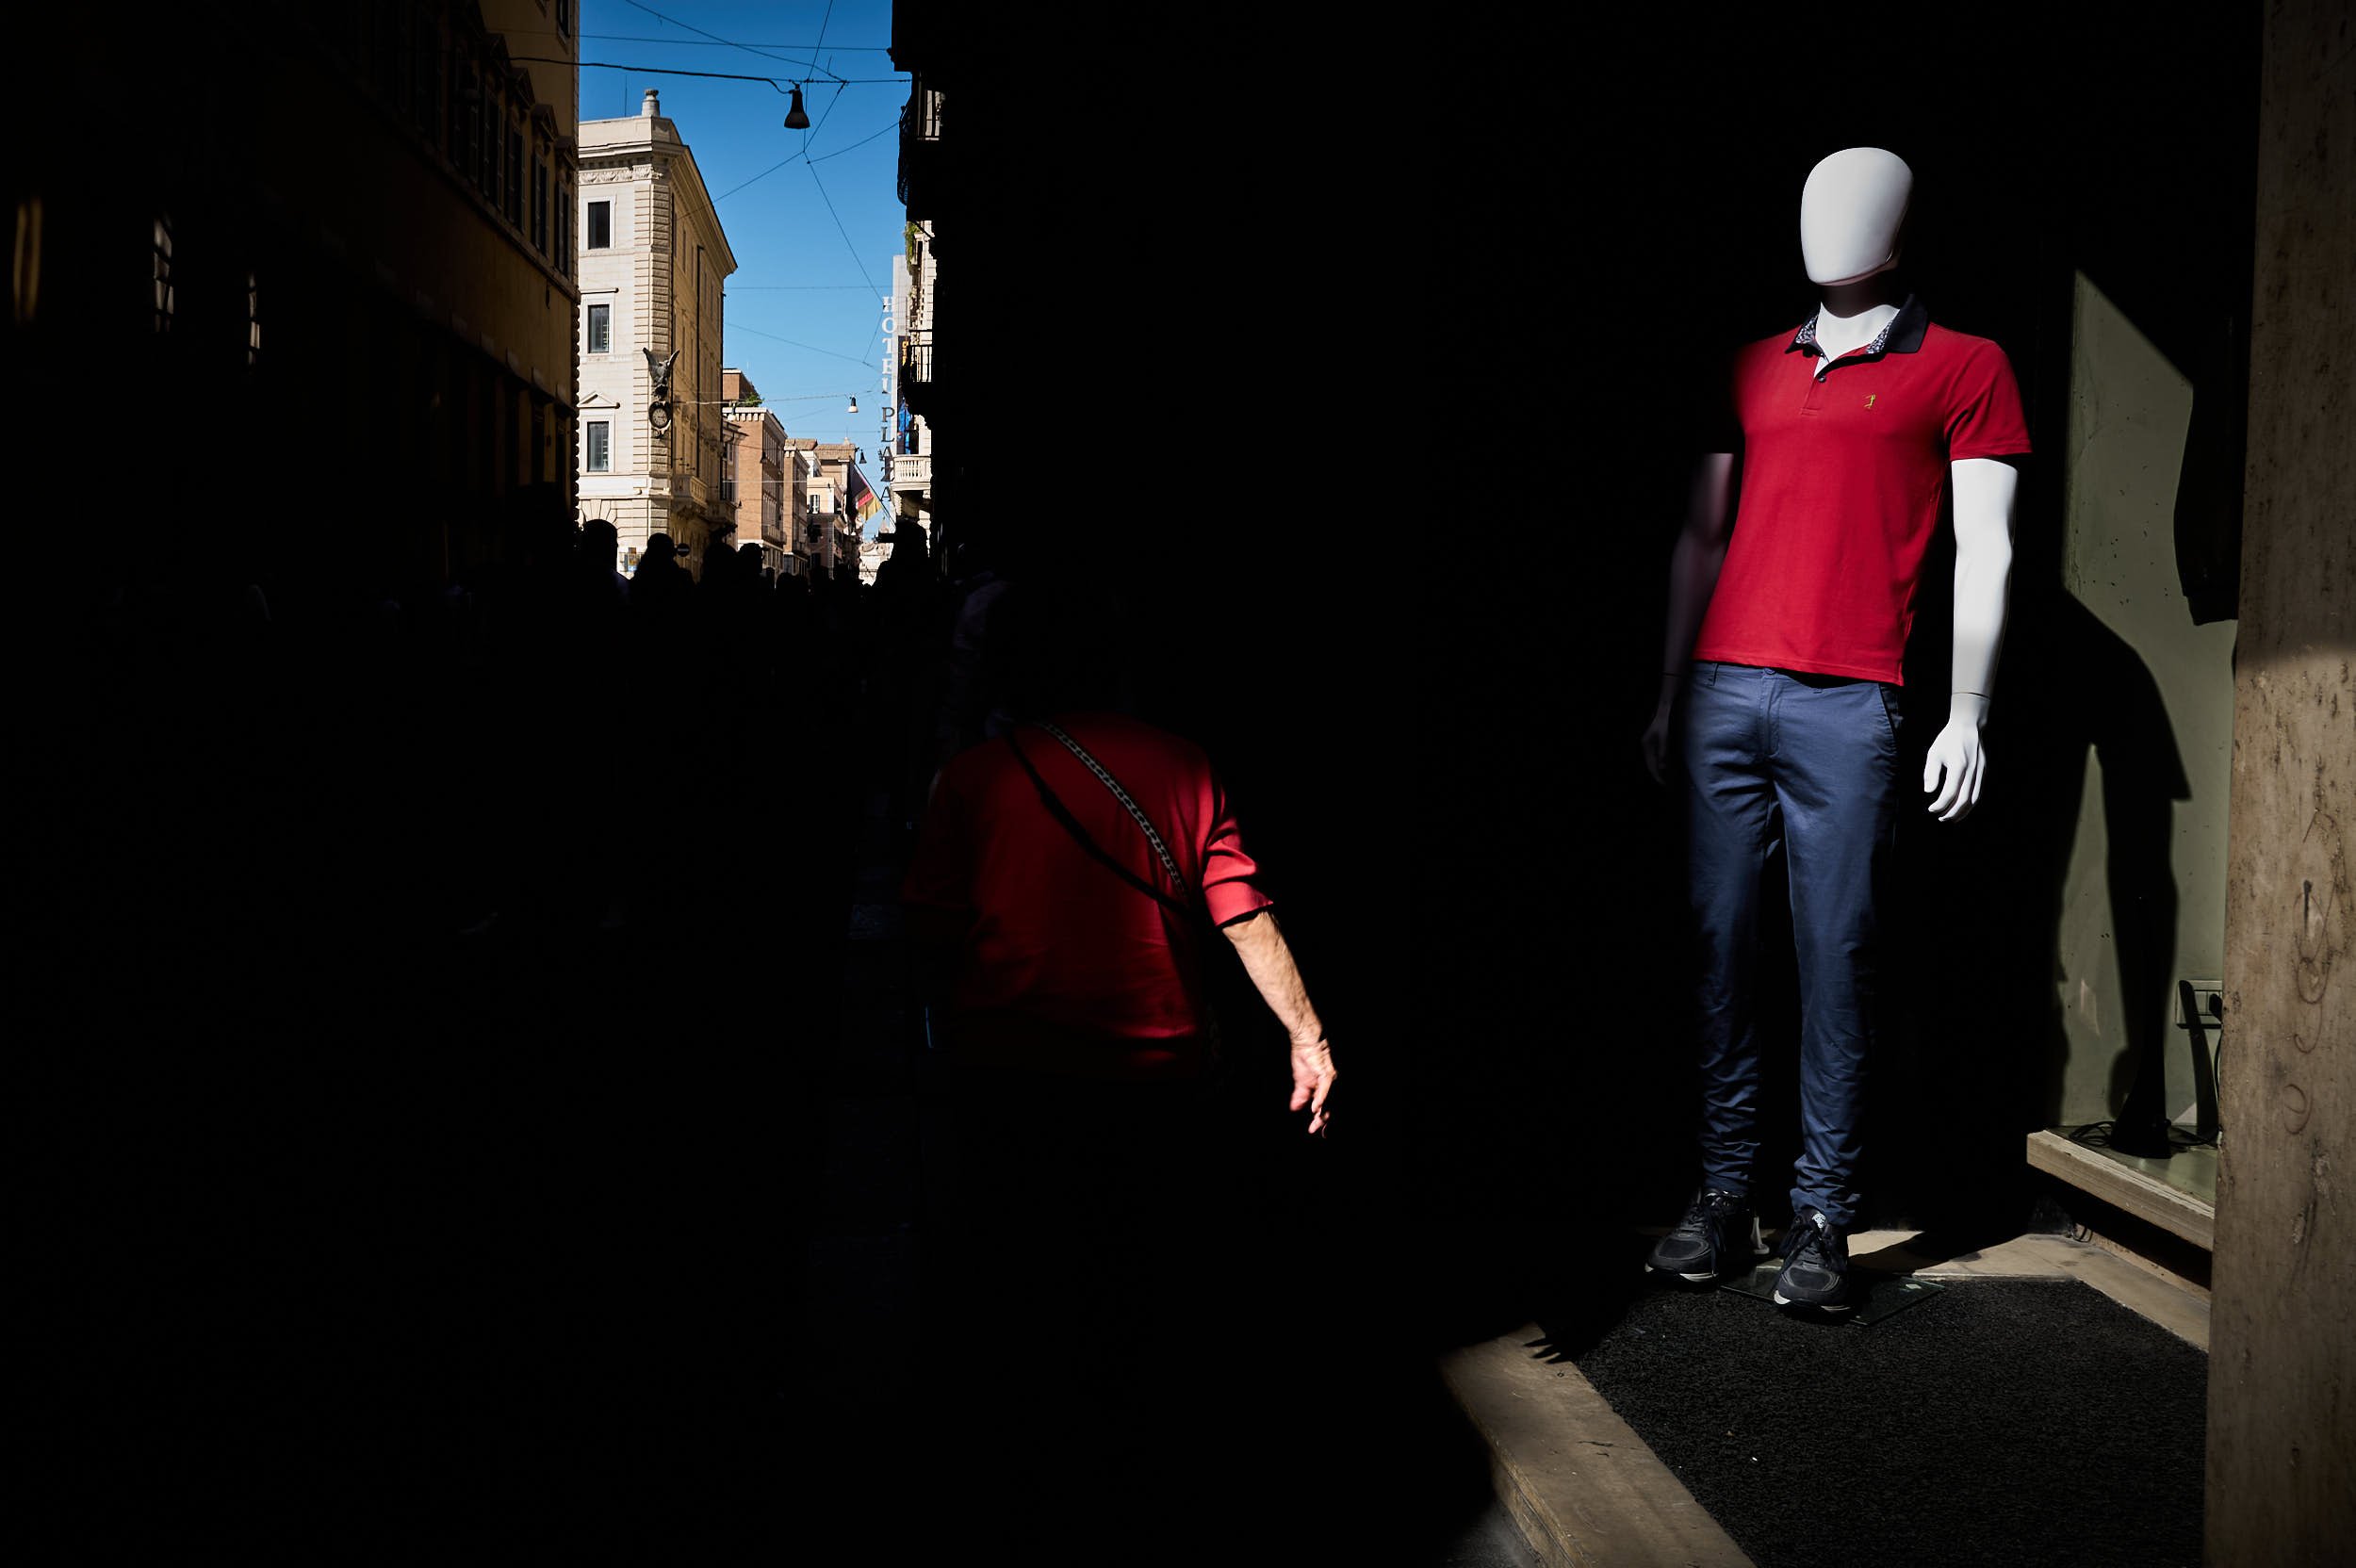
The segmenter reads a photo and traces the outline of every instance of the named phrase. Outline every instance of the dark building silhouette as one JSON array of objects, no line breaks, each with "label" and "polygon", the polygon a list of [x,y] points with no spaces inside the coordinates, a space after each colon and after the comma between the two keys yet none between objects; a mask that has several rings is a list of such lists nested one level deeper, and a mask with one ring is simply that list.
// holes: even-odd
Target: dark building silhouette
[{"label": "dark building silhouette", "polygon": [[216,8],[133,7],[99,43],[87,18],[48,8],[28,23],[25,114],[45,131],[28,139],[7,174],[16,226],[16,300],[8,348],[24,409],[97,409],[130,396],[148,413],[134,442],[79,419],[57,426],[46,462],[28,466],[41,513],[86,509],[95,481],[151,517],[115,535],[135,559],[183,552],[204,559],[250,545],[289,609],[319,575],[366,553],[395,578],[428,581],[466,574],[496,550],[483,504],[533,482],[570,492],[574,464],[574,198],[578,45],[571,8],[515,0],[404,0],[331,8],[248,1]]}]

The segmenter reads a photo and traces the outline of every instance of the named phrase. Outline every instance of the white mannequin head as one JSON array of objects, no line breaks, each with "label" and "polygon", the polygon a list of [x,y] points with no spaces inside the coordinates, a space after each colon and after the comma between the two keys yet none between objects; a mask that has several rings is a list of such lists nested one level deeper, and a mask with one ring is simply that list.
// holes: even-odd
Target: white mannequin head
[{"label": "white mannequin head", "polygon": [[1877,148],[1853,148],[1835,153],[1819,162],[1808,175],[1801,197],[1800,232],[1804,262],[1810,282],[1826,286],[1857,282],[1896,266],[1901,232],[1910,198],[1912,176],[1907,165],[1894,155]]}]

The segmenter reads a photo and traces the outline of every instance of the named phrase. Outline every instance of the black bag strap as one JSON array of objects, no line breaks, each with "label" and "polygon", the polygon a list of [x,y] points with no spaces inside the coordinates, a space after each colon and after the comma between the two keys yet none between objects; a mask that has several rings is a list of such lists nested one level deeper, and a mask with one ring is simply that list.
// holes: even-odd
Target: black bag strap
[{"label": "black bag strap", "polygon": [[1183,895],[1190,891],[1170,853],[1148,816],[1103,764],[1065,730],[1052,722],[1041,720],[1037,723],[1085,765],[1108,790],[1137,824],[1170,878],[1171,886]]},{"label": "black bag strap", "polygon": [[[1139,876],[1098,843],[1056,795],[1033,764],[1011,731],[1006,738],[1017,760],[1033,783],[1046,810],[1084,849],[1130,885],[1170,911],[1189,918],[1195,911]],[[1082,750],[1079,754],[1133,810],[1177,887],[1185,887],[1162,841],[1137,808],[1093,760]],[[1041,725],[1076,750],[1078,744],[1055,727]]]},{"label": "black bag strap", "polygon": [[[1202,933],[1213,927],[1206,905],[1190,898],[1185,904],[1141,878],[1101,846],[1049,787],[1010,729],[1006,738],[1016,758],[1033,782],[1047,811],[1095,858],[1107,866],[1130,885],[1153,898],[1165,915],[1174,914]],[[1059,727],[1048,721],[1034,721],[1073,754],[1116,797],[1138,825],[1175,888],[1184,895],[1193,892],[1148,816],[1100,761]],[[1213,1078],[1223,1071],[1222,1028],[1206,971],[1198,971],[1194,988],[1203,1010]],[[1197,954],[1197,964],[1208,963],[1211,944],[1202,939],[1203,950]]]}]

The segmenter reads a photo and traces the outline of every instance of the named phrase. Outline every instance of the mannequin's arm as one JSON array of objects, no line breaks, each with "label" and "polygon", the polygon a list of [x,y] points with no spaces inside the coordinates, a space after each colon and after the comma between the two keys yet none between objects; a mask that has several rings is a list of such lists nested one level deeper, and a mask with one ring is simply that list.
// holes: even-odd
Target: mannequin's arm
[{"label": "mannequin's arm", "polygon": [[1646,765],[1657,782],[1663,778],[1667,731],[1671,708],[1726,556],[1731,519],[1735,458],[1731,452],[1706,455],[1696,467],[1688,498],[1687,515],[1672,554],[1668,611],[1656,712],[1641,742]]},{"label": "mannequin's arm", "polygon": [[1964,459],[1951,465],[1956,553],[1954,591],[1954,629],[1950,711],[1947,724],[1929,748],[1923,778],[1924,792],[1934,796],[1927,808],[1942,822],[1959,821],[1977,805],[1985,770],[1981,733],[1988,712],[1994,674],[2003,639],[2012,552],[2011,537],[2019,475],[2009,463],[1995,459]]}]

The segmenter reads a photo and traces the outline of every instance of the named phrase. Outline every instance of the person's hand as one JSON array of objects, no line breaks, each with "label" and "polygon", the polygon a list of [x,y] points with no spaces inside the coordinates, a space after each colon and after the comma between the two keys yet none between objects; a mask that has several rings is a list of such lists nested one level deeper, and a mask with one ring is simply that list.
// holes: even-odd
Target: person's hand
[{"label": "person's hand", "polygon": [[1642,736],[1641,744],[1645,766],[1656,783],[1665,782],[1665,758],[1671,708],[1664,700]]},{"label": "person's hand", "polygon": [[1321,1037],[1312,1041],[1294,1040],[1290,1055],[1294,1086],[1288,1108],[1295,1113],[1306,1109],[1311,1113],[1307,1132],[1314,1135],[1324,1136],[1331,1122],[1330,1096],[1338,1075],[1329,1044]]},{"label": "person's hand", "polygon": [[1680,671],[1667,671],[1662,674],[1656,711],[1640,743],[1645,764],[1656,783],[1665,783],[1669,729],[1678,693],[1683,683],[1684,674]]},{"label": "person's hand", "polygon": [[1924,792],[1935,795],[1926,809],[1942,822],[1959,821],[1970,813],[1978,801],[1986,766],[1980,728],[1972,719],[1953,718],[1932,743],[1926,758],[1923,778]]}]

